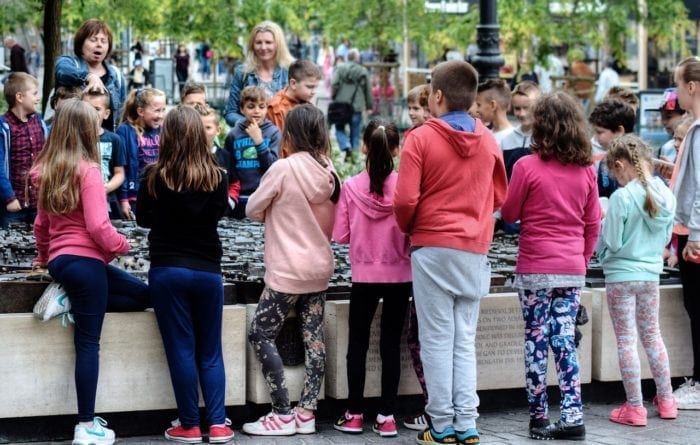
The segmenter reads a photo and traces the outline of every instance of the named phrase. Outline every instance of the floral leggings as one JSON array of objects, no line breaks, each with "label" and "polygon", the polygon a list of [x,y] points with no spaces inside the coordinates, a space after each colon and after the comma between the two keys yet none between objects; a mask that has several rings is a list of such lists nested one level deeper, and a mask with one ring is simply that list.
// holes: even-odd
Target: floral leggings
[{"label": "floral leggings", "polygon": [[291,309],[296,307],[301,320],[303,340],[305,348],[305,365],[306,371],[303,389],[298,406],[311,410],[316,410],[320,390],[325,372],[325,347],[323,333],[324,308],[326,292],[303,294],[290,294],[278,292],[266,287],[261,296],[249,330],[249,341],[262,365],[262,371],[271,391],[272,411],[278,414],[290,414],[291,409],[282,360],[278,352],[275,341]]},{"label": "floral leggings", "polygon": [[606,283],[606,289],[609,312],[611,317],[617,341],[619,365],[627,400],[632,406],[642,406],[642,399],[640,362],[637,349],[637,331],[641,338],[656,386],[658,397],[663,400],[671,399],[672,395],[669,361],[666,348],[660,333],[658,316],[659,310],[659,291],[657,282],[649,281]]},{"label": "floral leggings", "polygon": [[574,339],[576,315],[580,304],[580,288],[576,287],[531,290],[521,289],[519,294],[525,325],[525,352],[526,386],[531,419],[548,418],[548,406],[546,376],[547,372],[548,348],[552,349],[556,366],[561,394],[560,411],[560,419],[568,423],[582,423],[582,405],[578,359]]}]

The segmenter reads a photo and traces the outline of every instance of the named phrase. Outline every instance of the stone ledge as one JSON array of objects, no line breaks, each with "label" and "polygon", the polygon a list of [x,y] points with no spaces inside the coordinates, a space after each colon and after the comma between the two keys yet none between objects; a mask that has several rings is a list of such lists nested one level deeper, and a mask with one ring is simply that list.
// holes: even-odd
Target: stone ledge
[{"label": "stone ledge", "polygon": [[[30,314],[0,314],[0,400],[0,418],[74,414],[77,410],[73,372],[75,357],[72,327],[62,328],[59,320],[42,323]],[[100,372],[96,404],[96,412],[138,411],[168,409],[176,407],[161,339],[153,311],[136,313],[107,313],[103,327],[101,343]],[[245,311],[244,306],[225,306],[223,314],[223,349],[226,368],[226,405],[241,405],[245,403],[245,381],[242,377],[245,371],[244,341]]]}]

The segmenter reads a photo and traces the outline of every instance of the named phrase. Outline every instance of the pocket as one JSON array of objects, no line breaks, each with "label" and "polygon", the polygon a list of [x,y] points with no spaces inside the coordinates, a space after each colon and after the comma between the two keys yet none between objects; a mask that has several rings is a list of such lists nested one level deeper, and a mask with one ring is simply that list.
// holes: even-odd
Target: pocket
[{"label": "pocket", "polygon": [[482,297],[488,295],[490,289],[491,277],[491,266],[487,256],[485,254],[480,262],[479,287],[479,296]]}]

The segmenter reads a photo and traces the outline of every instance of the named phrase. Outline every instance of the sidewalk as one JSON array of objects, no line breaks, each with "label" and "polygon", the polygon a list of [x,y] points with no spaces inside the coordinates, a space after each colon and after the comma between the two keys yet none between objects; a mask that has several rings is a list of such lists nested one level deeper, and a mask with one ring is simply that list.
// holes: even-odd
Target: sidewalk
[{"label": "sidewalk", "polygon": [[[649,422],[647,427],[630,427],[610,422],[607,417],[614,404],[595,403],[585,405],[584,409],[587,432],[587,440],[583,442],[553,442],[560,443],[626,445],[652,443],[685,445],[692,444],[700,444],[697,427],[700,423],[700,411],[680,411],[678,420],[662,420],[656,417],[656,412],[650,403],[645,403],[649,413]],[[371,432],[371,425],[365,425],[365,432],[360,435],[349,435],[334,430],[331,423],[324,422],[317,425],[318,434],[311,435],[276,438],[248,436],[237,428],[234,443],[277,445],[373,444],[380,443],[386,445],[415,444],[416,432],[400,426],[398,438],[382,438]],[[483,412],[476,423],[481,434],[481,443],[499,445],[505,444],[514,445],[543,443],[529,439],[527,430],[529,417],[525,408],[502,411]],[[161,436],[118,438],[118,444],[161,444],[170,443]],[[40,442],[44,444],[71,444],[67,442]]]}]

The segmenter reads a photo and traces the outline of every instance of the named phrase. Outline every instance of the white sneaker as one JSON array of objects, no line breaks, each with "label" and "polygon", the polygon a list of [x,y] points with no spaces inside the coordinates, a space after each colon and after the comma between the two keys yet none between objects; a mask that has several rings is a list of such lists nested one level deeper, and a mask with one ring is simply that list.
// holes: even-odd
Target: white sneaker
[{"label": "white sneaker", "polygon": [[115,434],[113,430],[106,428],[107,422],[100,417],[95,417],[93,421],[93,426],[89,427],[81,424],[76,425],[74,429],[74,437],[72,445],[112,445],[115,441]]},{"label": "white sneaker", "polygon": [[47,287],[35,305],[33,309],[35,316],[43,321],[47,321],[53,318],[69,312],[71,307],[68,297],[61,285],[56,282],[52,282]]},{"label": "white sneaker", "polygon": [[242,428],[244,432],[251,435],[266,436],[290,436],[297,433],[294,414],[284,415],[280,415],[272,412],[262,417],[255,422],[245,423]]},{"label": "white sneaker", "polygon": [[315,422],[315,417],[313,414],[309,416],[304,416],[300,414],[294,409],[295,424],[296,432],[299,434],[312,434],[316,433]]},{"label": "white sneaker", "polygon": [[700,410],[700,383],[696,382],[692,379],[685,379],[687,380],[672,393],[677,402],[678,409],[693,410]]}]

